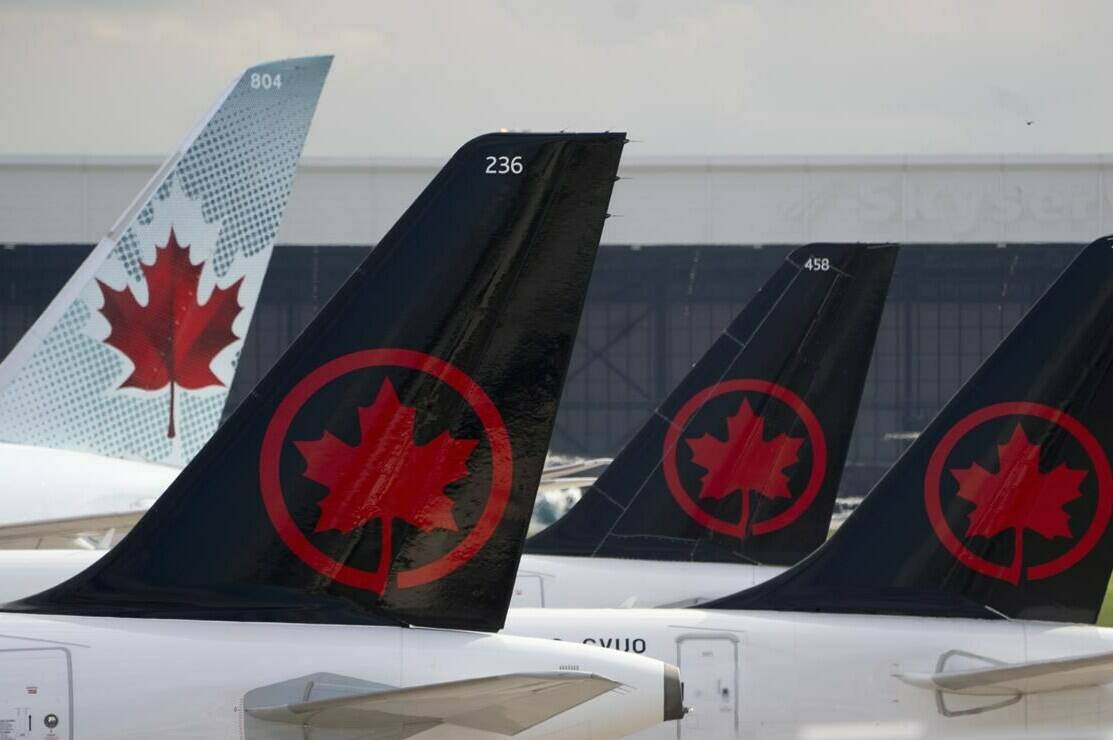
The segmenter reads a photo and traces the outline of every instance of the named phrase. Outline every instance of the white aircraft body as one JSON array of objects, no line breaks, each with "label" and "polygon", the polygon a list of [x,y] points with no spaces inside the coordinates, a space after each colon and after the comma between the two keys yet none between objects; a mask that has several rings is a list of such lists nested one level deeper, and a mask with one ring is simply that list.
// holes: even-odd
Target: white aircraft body
[{"label": "white aircraft body", "polygon": [[[0,721],[11,738],[82,738],[124,740],[131,738],[357,738],[388,730],[404,720],[409,733],[425,738],[490,738],[494,737],[617,738],[662,721],[667,668],[657,661],[575,645],[497,635],[419,628],[241,623],[236,622],[1,615],[0,620]],[[474,684],[450,685],[471,679],[482,679]]]},{"label": "white aircraft body", "polygon": [[[28,445],[0,443],[0,468],[8,495],[3,496],[4,519],[8,524],[0,526],[0,541],[10,545],[52,543],[70,547],[85,533],[103,533],[116,528],[128,530],[180,473],[179,467],[121,459],[93,453]],[[90,546],[101,544],[90,540]]]},{"label": "white aircraft body", "polygon": [[[597,646],[602,656],[647,656],[678,665],[684,678],[685,719],[643,731],[638,737],[719,738],[1100,737],[1113,737],[1113,630],[1083,625],[955,619],[672,609],[561,610],[511,609],[505,634],[559,640],[559,647]],[[91,619],[90,637],[75,638],[72,618],[10,620],[0,619],[4,632],[38,640],[90,643],[107,632],[118,640],[104,669],[112,679],[128,644],[142,657],[152,650],[139,637],[167,647],[158,659],[171,662],[179,623],[167,635],[162,620],[106,620],[108,628]],[[290,676],[325,671],[399,687],[406,682],[371,677],[365,666],[380,664],[352,654],[352,646],[371,643],[376,628],[332,627],[313,628],[334,638],[339,662],[309,661],[299,670],[283,659],[280,673],[257,674],[230,684],[220,704],[211,685],[204,686],[214,716],[220,707],[234,715],[249,687],[270,685]],[[645,687],[664,685],[660,669],[637,680],[604,663],[568,658],[557,652],[551,671],[570,665],[638,688],[642,728],[660,720],[661,705]],[[262,655],[244,663],[272,661],[283,640],[308,640],[292,626],[283,638],[282,625],[265,625],[271,636],[258,648]],[[198,627],[239,646],[246,638],[233,635],[243,625],[203,623]],[[28,555],[70,562],[100,553],[39,551]],[[434,631],[467,644],[506,638]],[[80,659],[98,651],[72,648],[76,687],[81,687]],[[459,662],[437,647],[441,666],[470,666],[465,654]],[[507,663],[505,672],[538,671],[538,662]],[[602,717],[631,710],[592,703]],[[22,571],[8,558],[0,582]],[[499,650],[521,650],[513,641],[499,646]],[[60,571],[49,570],[42,581],[51,581]],[[469,674],[453,674],[436,680],[456,680]],[[336,635],[362,635],[346,643]],[[0,642],[2,651],[18,644]],[[394,630],[404,635],[418,630]]]},{"label": "white aircraft body", "polygon": [[0,547],[60,545],[88,533],[99,539],[107,529],[130,526],[213,434],[221,419],[241,349],[254,312],[305,139],[332,61],[330,56],[276,61],[250,68],[238,76],[149,181],[0,365],[0,470],[4,471],[5,495],[0,498]]},{"label": "white aircraft body", "polygon": [[685,681],[685,703],[692,711],[682,720],[641,732],[635,737],[721,740],[725,738],[884,738],[888,740],[930,738],[1113,738],[1113,629],[1050,623],[880,616],[686,610],[558,610],[514,609],[506,626],[507,633],[577,642],[666,659],[679,666]]},{"label": "white aircraft body", "polygon": [[[684,607],[693,606],[762,582],[784,571],[785,567],[693,562],[650,562],[639,560],[608,558],[579,558],[528,554],[522,556],[515,584],[512,608],[582,608],[586,609]],[[35,587],[47,587],[67,578],[96,557],[96,553],[79,552],[83,559],[68,561],[51,557],[36,558],[33,551],[9,553],[0,551],[0,602],[6,593],[13,598],[33,592],[26,589],[16,595],[6,586],[4,574],[19,570],[26,561],[40,562],[44,567]]]}]

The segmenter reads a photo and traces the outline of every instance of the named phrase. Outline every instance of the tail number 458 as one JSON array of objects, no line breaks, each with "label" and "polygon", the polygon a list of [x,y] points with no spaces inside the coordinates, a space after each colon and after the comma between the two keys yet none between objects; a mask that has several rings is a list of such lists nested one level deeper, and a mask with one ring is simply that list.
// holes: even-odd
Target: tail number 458
[{"label": "tail number 458", "polygon": [[499,175],[512,174],[522,174],[524,167],[521,156],[486,156],[487,166],[485,170],[485,174]]}]

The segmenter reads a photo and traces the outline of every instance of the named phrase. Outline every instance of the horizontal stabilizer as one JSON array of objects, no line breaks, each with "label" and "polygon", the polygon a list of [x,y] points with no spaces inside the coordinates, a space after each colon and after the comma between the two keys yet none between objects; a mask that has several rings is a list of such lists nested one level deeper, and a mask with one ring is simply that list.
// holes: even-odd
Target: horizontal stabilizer
[{"label": "horizontal stabilizer", "polygon": [[[441,724],[507,735],[515,735],[622,685],[594,674],[578,672],[548,672],[511,674],[396,689],[357,690],[363,682],[338,676],[321,674],[254,691],[245,696],[245,711],[253,720],[318,729],[359,731],[356,737],[389,732],[391,737],[405,737]],[[309,700],[268,704],[265,699],[288,692],[297,687]],[[345,685],[359,692],[345,694]],[[322,694],[326,698],[312,699]]]},{"label": "horizontal stabilizer", "polygon": [[930,673],[898,673],[893,676],[912,686],[947,693],[986,696],[1014,696],[1020,694],[1035,694],[1097,686],[1113,682],[1113,651],[1096,654],[1010,664],[995,665],[986,668]]}]

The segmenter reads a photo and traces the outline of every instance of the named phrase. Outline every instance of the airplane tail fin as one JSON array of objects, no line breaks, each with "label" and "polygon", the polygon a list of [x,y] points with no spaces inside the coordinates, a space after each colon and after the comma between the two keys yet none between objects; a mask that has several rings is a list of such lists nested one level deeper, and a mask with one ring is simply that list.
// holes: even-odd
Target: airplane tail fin
[{"label": "airplane tail fin", "polygon": [[77,450],[112,456],[182,466],[210,438],[220,420],[242,345],[251,320],[300,154],[332,57],[313,57],[272,62],[247,69],[168,159],[0,365],[0,441]]},{"label": "airplane tail fin", "polygon": [[772,580],[705,606],[724,608],[1029,619],[1089,623],[1096,621],[1113,566],[1113,476],[1108,459],[1113,445],[1113,239],[1108,236],[1086,247],[899,459],[827,543],[807,559]]},{"label": "airplane tail fin", "polygon": [[496,134],[480,137],[461,148],[244,402],[127,536],[91,568],[53,589],[8,606],[9,610],[51,613],[259,621],[410,624],[496,631],[503,623],[622,148],[624,134]]},{"label": "airplane tail fin", "polygon": [[816,244],[796,249],[576,504],[562,518],[527,541],[527,553],[648,559],[793,564],[820,545],[826,538],[847,450],[897,253],[895,246]]}]

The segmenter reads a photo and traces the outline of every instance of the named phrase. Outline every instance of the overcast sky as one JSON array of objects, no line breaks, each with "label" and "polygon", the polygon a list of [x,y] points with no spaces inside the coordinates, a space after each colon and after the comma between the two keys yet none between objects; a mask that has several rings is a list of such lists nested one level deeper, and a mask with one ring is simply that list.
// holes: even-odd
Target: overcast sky
[{"label": "overcast sky", "polygon": [[473,134],[494,129],[624,129],[641,142],[630,155],[1021,153],[1105,153],[1113,150],[1113,39],[1113,4],[1105,0],[911,0],[778,0],[755,2],[600,0],[477,0],[434,2],[347,0],[178,1],[141,0],[0,0],[0,154],[166,155],[243,66],[273,58],[330,52],[336,55],[305,154],[337,156],[444,156]]}]

